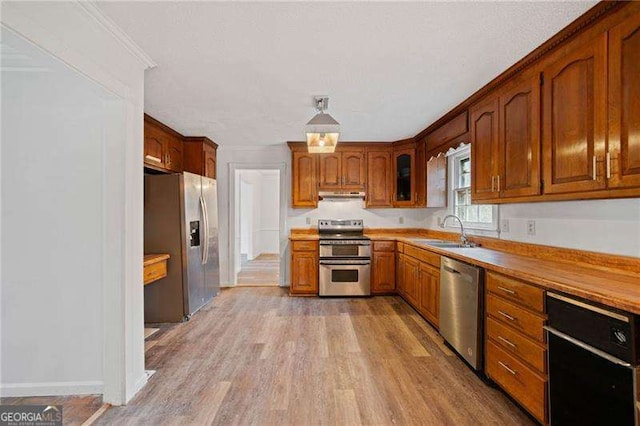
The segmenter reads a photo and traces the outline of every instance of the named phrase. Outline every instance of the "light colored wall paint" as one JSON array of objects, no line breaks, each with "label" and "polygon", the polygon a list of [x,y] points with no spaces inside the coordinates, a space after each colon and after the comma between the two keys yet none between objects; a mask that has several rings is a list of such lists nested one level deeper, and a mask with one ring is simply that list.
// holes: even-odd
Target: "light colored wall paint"
[{"label": "light colored wall paint", "polygon": [[[102,340],[103,353],[102,362],[103,400],[114,405],[126,404],[145,383],[142,266],[143,242],[142,234],[143,220],[142,162],[144,70],[155,65],[117,26],[101,14],[91,2],[9,2],[2,4],[2,26],[28,40],[30,46],[57,59],[66,66],[110,92],[115,99],[103,101],[101,151],[97,161],[101,168],[102,186],[91,190],[101,194],[101,232],[96,241],[100,246],[100,271],[103,291],[92,308],[103,311],[102,328],[92,328],[90,322],[83,325]],[[58,311],[57,314],[68,317],[67,323],[58,333],[66,347],[68,357],[54,367],[68,377],[62,382],[14,382],[11,387],[2,387],[3,395],[51,395],[95,392],[95,383],[78,378],[74,358],[78,352],[75,339],[64,333],[68,325],[79,321],[73,310]],[[84,158],[79,162],[74,154],[67,158],[57,156],[57,177],[65,176],[66,170],[79,171],[79,177],[92,176],[82,167],[95,160]],[[86,223],[82,216],[87,205],[77,211],[59,203],[44,208],[67,211],[59,224]],[[37,176],[42,185],[42,199],[46,199],[47,174],[31,168],[32,177]],[[32,156],[38,144],[44,144],[51,135],[42,140],[30,140],[22,147]],[[39,248],[56,247],[56,240],[39,238]],[[32,315],[29,320],[38,323],[45,323],[50,320],[48,313],[42,313],[42,319]],[[64,263],[70,268],[77,267],[78,259],[70,254]],[[8,185],[21,185],[19,181],[2,178],[3,189]],[[95,289],[99,282],[83,281],[84,285]],[[60,125],[64,132],[74,132],[61,121]],[[44,347],[39,352],[45,357],[49,348]],[[45,287],[50,283],[38,281],[37,286]],[[82,184],[71,182],[71,188],[79,188]],[[3,293],[7,285],[3,277],[1,287]],[[76,244],[87,243],[85,237]],[[64,234],[65,226],[57,230]],[[3,52],[6,39],[3,34]],[[3,355],[2,365],[7,366]],[[3,150],[6,142],[3,137]]]},{"label": "light colored wall paint", "polygon": [[[496,233],[477,231],[471,231],[470,233],[492,236],[507,240],[554,246],[621,255],[640,257],[640,198],[628,199],[590,200],[513,204],[500,205],[498,209],[500,221],[508,221],[510,231]],[[431,229],[441,229],[437,226],[438,218],[450,213],[445,209],[426,209],[426,226]],[[535,235],[527,235],[527,223],[531,220],[535,221]],[[448,230],[456,231],[458,227],[452,227]]]}]

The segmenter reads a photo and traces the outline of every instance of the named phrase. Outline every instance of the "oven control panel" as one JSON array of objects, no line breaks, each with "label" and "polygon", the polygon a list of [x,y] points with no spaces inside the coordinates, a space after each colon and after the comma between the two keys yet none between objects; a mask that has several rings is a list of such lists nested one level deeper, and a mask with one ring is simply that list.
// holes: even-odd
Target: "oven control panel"
[{"label": "oven control panel", "polygon": [[352,228],[356,229],[363,228],[363,219],[349,220],[322,220],[322,219],[318,221],[318,227],[321,229],[335,229]]}]

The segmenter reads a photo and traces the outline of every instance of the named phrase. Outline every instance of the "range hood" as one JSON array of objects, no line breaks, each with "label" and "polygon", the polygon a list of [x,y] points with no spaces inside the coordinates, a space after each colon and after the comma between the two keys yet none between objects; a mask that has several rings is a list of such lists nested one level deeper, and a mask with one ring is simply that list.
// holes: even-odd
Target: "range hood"
[{"label": "range hood", "polygon": [[357,191],[321,191],[317,194],[321,200],[332,201],[340,200],[359,199],[365,199],[365,192]]}]

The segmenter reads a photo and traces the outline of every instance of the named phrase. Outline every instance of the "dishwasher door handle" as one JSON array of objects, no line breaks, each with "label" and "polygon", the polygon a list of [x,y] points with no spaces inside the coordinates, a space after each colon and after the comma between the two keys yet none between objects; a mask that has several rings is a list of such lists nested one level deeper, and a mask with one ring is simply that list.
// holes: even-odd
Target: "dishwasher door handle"
[{"label": "dishwasher door handle", "polygon": [[460,274],[462,273],[458,271],[447,266],[443,266],[443,269],[448,272],[456,274]]},{"label": "dishwasher door handle", "polygon": [[617,358],[603,351],[589,345],[579,340],[557,330],[552,327],[548,326],[542,326],[546,331],[562,339],[571,343],[608,361],[613,363],[624,367],[631,368],[631,364]]}]

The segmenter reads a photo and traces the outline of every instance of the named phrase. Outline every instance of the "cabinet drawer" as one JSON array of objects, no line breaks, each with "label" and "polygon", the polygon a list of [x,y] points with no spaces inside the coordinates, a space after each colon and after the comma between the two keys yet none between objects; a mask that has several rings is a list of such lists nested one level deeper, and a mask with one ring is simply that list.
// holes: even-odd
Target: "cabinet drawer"
[{"label": "cabinet drawer", "polygon": [[487,272],[487,276],[486,280],[487,290],[500,296],[507,299],[512,300],[530,309],[540,312],[544,312],[544,290],[535,287],[515,279],[491,272]]},{"label": "cabinet drawer", "polygon": [[497,383],[541,422],[544,423],[546,418],[545,412],[546,390],[546,380],[512,356],[498,347],[492,342],[488,340],[486,350],[486,364],[485,366],[487,375]]},{"label": "cabinet drawer", "polygon": [[486,329],[487,337],[493,340],[493,343],[511,354],[516,356],[538,370],[543,375],[546,371],[546,351],[544,347],[534,342],[508,327],[503,325],[491,318],[487,317],[486,322]]},{"label": "cabinet drawer", "polygon": [[394,241],[373,241],[372,243],[373,247],[373,251],[382,251],[391,252],[395,251],[396,242]]},{"label": "cabinet drawer", "polygon": [[541,342],[545,342],[543,327],[545,321],[544,317],[530,312],[512,303],[488,293],[487,298],[487,314],[491,316],[500,322],[509,326]]},{"label": "cabinet drawer", "polygon": [[295,251],[314,251],[318,250],[318,242],[316,241],[292,241],[292,250]]},{"label": "cabinet drawer", "polygon": [[426,250],[409,245],[405,245],[404,249],[404,253],[409,256],[411,256],[419,260],[429,264],[437,268],[440,268],[440,255],[431,252]]},{"label": "cabinet drawer", "polygon": [[167,276],[167,260],[155,263],[143,267],[143,280],[145,285],[156,281]]}]

